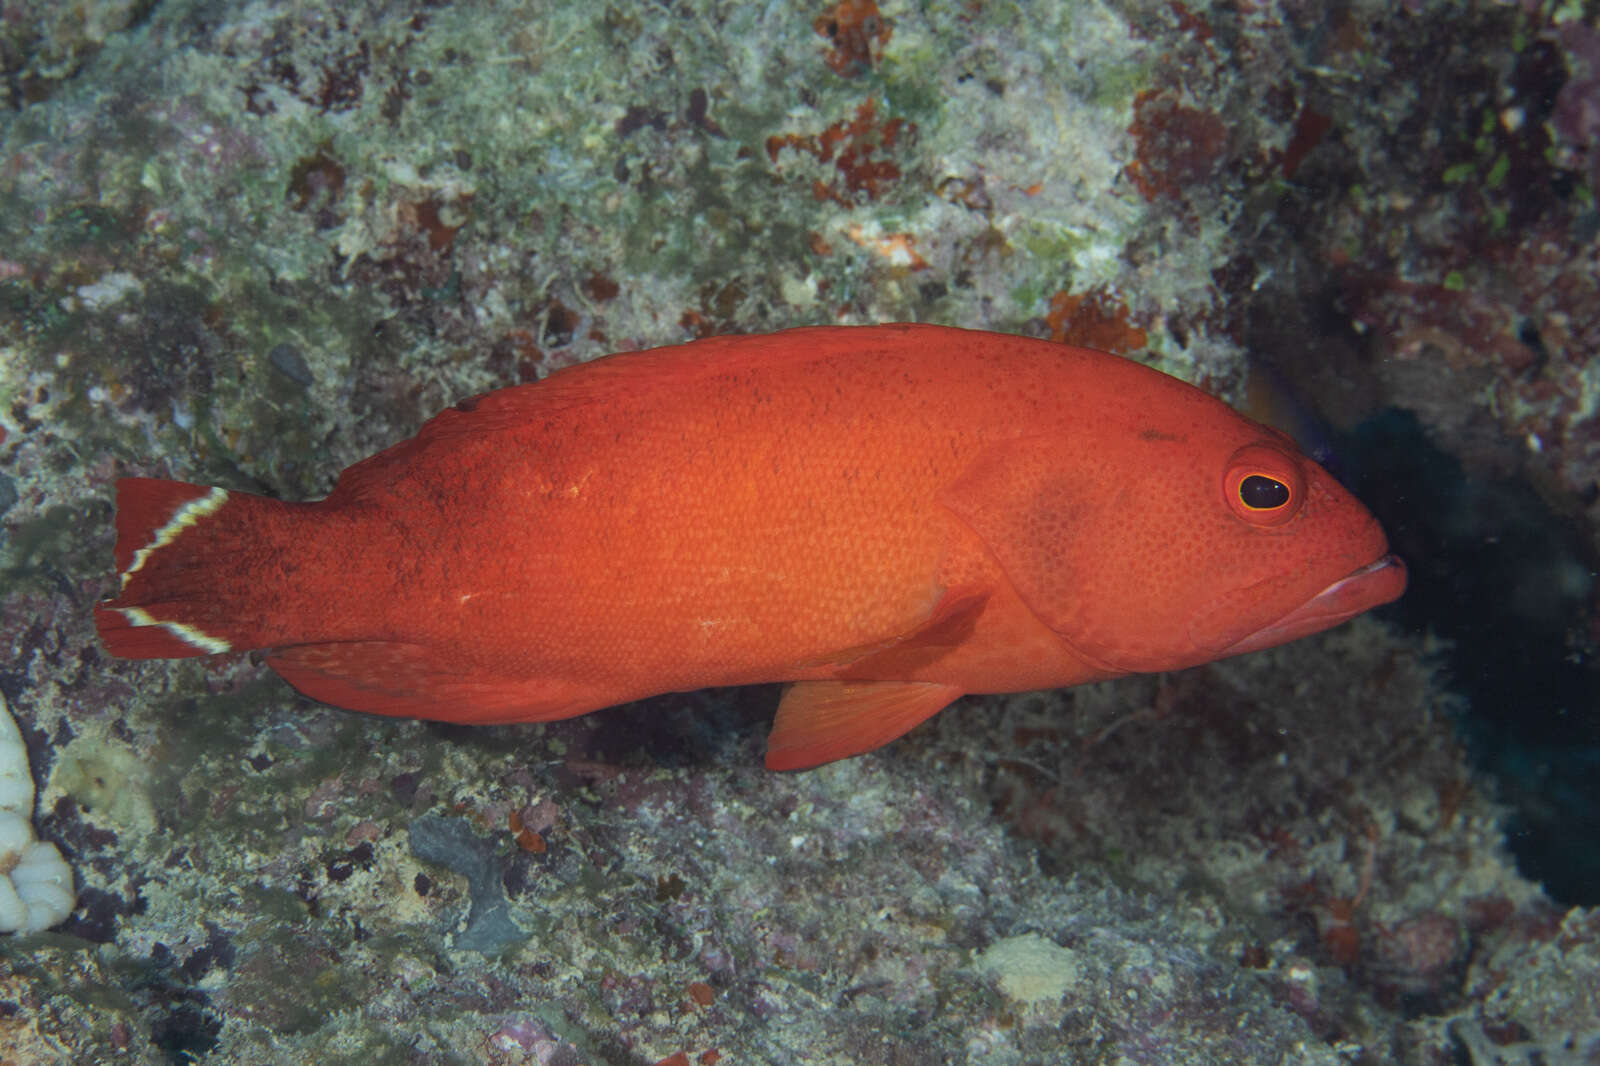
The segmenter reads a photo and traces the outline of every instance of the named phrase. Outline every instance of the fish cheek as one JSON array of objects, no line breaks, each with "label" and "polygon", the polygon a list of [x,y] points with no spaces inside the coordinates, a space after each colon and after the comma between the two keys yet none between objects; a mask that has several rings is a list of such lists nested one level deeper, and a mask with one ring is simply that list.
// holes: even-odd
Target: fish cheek
[{"label": "fish cheek", "polygon": [[1285,601],[1291,579],[1286,575],[1278,575],[1247,586],[1230,589],[1209,602],[1190,619],[1188,633],[1196,648],[1211,660],[1240,641],[1281,618],[1296,604]]},{"label": "fish cheek", "polygon": [[[1131,605],[1121,598],[1127,590],[1119,562],[1104,551],[1109,531],[1127,528],[1106,510],[1116,506],[1116,486],[1124,483],[1107,463],[1069,448],[1064,442],[1045,438],[1026,438],[993,445],[941,493],[941,502],[982,540],[1027,608],[1086,661],[1111,673],[1148,668],[1107,653],[1116,642],[1105,621],[1127,611]],[[1096,603],[1096,597],[1111,597],[1118,602]]]}]

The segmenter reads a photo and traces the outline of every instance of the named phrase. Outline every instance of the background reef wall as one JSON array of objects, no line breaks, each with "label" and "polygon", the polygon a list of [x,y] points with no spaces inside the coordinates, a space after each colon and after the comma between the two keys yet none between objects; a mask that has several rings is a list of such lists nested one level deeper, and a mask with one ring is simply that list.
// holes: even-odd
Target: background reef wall
[{"label": "background reef wall", "polygon": [[[75,865],[81,905],[57,930],[0,944],[0,1057],[25,1061],[652,1063],[680,1052],[699,1063],[1394,1062],[1589,1061],[1600,1039],[1600,919],[1581,863],[1552,897],[1514,869],[1503,839],[1511,816],[1521,854],[1574,852],[1592,815],[1594,585],[1600,526],[1599,316],[1600,34],[1593,9],[1577,3],[1371,2],[741,3],[51,2],[0,5],[0,687],[17,717],[40,792],[39,828]],[[912,319],[1046,336],[1120,352],[1178,374],[1301,436],[1378,508],[1421,589],[1398,613],[1233,663],[1064,693],[969,700],[885,751],[807,775],[773,776],[757,768],[773,690],[675,696],[550,727],[467,730],[364,718],[309,704],[248,658],[176,664],[112,662],[96,646],[88,610],[110,591],[111,490],[118,475],[171,476],[302,500],[455,400],[610,352],[726,332]],[[1498,806],[1455,731],[1465,709],[1481,745],[1569,775],[1577,800],[1503,784]],[[1463,696],[1493,663],[1549,663]],[[1509,560],[1457,553],[1495,540],[1516,545]],[[1374,459],[1424,451],[1432,463],[1408,471]]]}]

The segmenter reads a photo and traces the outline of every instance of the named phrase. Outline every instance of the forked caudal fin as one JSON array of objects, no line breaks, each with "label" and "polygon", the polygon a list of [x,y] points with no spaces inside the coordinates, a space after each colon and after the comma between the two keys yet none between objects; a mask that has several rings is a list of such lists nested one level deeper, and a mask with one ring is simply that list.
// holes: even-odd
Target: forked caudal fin
[{"label": "forked caudal fin", "polygon": [[214,654],[274,644],[278,635],[267,632],[257,606],[263,599],[258,572],[264,557],[275,553],[273,530],[294,506],[252,495],[172,481],[136,478],[118,481],[115,559],[119,571],[120,593],[95,607],[95,622],[101,640],[113,655],[126,658],[174,658]]}]

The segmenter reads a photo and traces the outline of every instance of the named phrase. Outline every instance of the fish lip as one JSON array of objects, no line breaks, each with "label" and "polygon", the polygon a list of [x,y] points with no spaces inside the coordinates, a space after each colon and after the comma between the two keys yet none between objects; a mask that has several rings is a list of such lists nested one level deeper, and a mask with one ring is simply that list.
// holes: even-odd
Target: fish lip
[{"label": "fish lip", "polygon": [[1218,657],[1226,657],[1279,645],[1340,624],[1370,609],[1395,600],[1403,593],[1407,583],[1407,565],[1396,555],[1387,553],[1374,561],[1337,580],[1284,616],[1225,648]]}]

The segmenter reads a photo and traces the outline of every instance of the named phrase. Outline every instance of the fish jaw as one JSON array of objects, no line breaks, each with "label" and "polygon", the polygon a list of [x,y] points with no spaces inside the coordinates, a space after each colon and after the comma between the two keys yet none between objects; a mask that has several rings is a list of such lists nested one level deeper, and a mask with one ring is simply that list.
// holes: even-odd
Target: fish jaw
[{"label": "fish jaw", "polygon": [[1338,625],[1368,610],[1397,599],[1403,592],[1407,583],[1407,569],[1404,561],[1390,552],[1331,584],[1296,608],[1275,621],[1250,633],[1217,653],[1217,659],[1280,645]]}]

